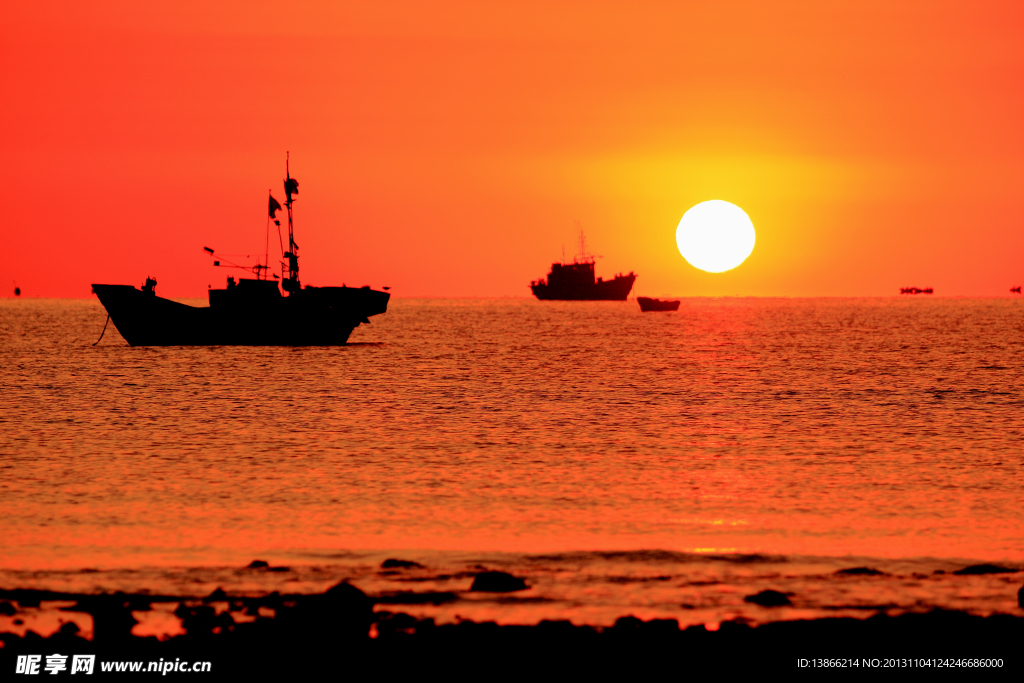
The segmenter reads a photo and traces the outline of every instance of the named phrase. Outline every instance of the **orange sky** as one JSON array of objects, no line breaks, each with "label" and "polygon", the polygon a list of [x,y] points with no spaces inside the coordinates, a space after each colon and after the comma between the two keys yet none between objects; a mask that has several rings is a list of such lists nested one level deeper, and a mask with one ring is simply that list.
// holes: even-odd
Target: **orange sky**
[{"label": "orange sky", "polygon": [[[87,297],[90,282],[138,284],[153,274],[164,296],[204,296],[208,284],[221,287],[230,270],[214,269],[201,248],[255,254],[263,250],[267,188],[281,195],[285,149],[301,186],[295,212],[304,283],[391,286],[397,296],[527,296],[527,285],[574,244],[576,219],[585,229],[603,275],[632,270],[638,273],[635,295],[892,295],[903,285],[934,286],[939,294],[1004,296],[1024,275],[1024,3],[861,0],[850,2],[513,2],[500,9],[480,2],[80,2],[18,2],[4,8],[1,180],[7,197],[0,241],[0,296],[10,296],[15,280],[28,296]],[[747,263],[726,274],[703,274],[687,264],[675,249],[674,228],[687,207],[717,197],[744,207],[757,228],[757,246]]]}]

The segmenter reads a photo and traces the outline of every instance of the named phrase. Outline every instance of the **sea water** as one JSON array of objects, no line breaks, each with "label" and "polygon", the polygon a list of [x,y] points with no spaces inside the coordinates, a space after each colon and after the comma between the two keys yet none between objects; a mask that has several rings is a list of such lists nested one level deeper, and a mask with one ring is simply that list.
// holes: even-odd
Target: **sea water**
[{"label": "sea water", "polygon": [[[349,346],[328,348],[131,348],[111,326],[96,346],[106,313],[95,300],[0,300],[0,587],[87,591],[137,591],[199,597],[221,586],[229,593],[314,592],[346,579],[381,601],[376,607],[449,621],[466,618],[516,624],[556,618],[601,626],[625,615],[713,625],[725,619],[766,620],[948,608],[983,614],[1014,611],[1022,574],[957,575],[956,569],[984,562],[1024,569],[1024,301],[1016,299],[684,299],[677,313],[641,313],[635,302],[542,302],[524,299],[393,299],[387,313],[356,329]],[[525,577],[529,590],[499,595],[468,592],[472,577],[485,568]],[[788,593],[793,606],[769,610],[743,599],[765,588]],[[386,557],[413,561],[422,566],[384,571]],[[265,560],[280,571],[244,569],[254,559]],[[870,567],[878,574],[836,574],[852,567]]]}]

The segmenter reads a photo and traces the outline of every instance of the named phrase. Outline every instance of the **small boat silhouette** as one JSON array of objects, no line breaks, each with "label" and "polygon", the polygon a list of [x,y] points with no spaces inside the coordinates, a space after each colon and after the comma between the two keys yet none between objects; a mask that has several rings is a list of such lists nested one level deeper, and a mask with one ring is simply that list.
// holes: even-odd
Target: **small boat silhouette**
[{"label": "small boat silhouette", "polygon": [[678,310],[680,304],[679,300],[669,301],[653,298],[643,297],[638,297],[637,300],[640,306],[642,312],[673,311]]},{"label": "small boat silhouette", "polygon": [[925,288],[909,287],[901,288],[900,293],[903,294],[933,294],[933,288],[929,287]]},{"label": "small boat silhouette", "polygon": [[1016,286],[1018,287],[1012,287],[1010,290],[1011,293],[1014,293],[1021,294],[1021,286]]}]

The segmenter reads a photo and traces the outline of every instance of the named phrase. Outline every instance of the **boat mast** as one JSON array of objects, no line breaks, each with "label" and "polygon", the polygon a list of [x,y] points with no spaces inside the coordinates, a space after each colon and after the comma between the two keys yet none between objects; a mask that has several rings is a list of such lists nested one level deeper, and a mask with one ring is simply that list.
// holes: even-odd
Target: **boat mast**
[{"label": "boat mast", "polygon": [[587,252],[585,236],[581,225],[579,221],[574,221],[578,231],[579,255],[574,259],[574,263],[590,263],[594,262],[594,256]]},{"label": "boat mast", "polygon": [[298,182],[290,177],[289,163],[291,154],[286,152],[286,178],[284,185],[288,218],[289,250],[284,255],[288,260],[288,268],[287,277],[282,284],[285,291],[294,294],[300,290],[299,271],[297,251],[298,247],[294,240],[293,221],[293,194],[298,194]]}]

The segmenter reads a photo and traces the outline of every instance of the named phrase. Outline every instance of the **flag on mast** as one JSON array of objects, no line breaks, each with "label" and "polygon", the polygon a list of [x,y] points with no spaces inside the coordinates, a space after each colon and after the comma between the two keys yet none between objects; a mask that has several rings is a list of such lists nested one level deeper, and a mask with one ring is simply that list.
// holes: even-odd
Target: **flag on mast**
[{"label": "flag on mast", "polygon": [[269,217],[276,220],[276,211],[281,210],[282,207],[276,199],[271,194],[269,198]]}]

